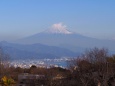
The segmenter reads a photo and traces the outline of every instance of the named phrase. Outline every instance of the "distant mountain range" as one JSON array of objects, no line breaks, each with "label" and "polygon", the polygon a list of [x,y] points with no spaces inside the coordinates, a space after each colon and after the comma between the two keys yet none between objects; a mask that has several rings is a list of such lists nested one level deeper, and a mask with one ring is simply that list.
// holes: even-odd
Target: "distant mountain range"
[{"label": "distant mountain range", "polygon": [[21,59],[46,59],[44,58],[49,59],[51,59],[65,57],[75,57],[80,53],[76,53],[67,49],[53,46],[49,46],[37,43],[38,44],[26,44],[28,45],[20,44],[10,43],[3,41],[4,42],[0,42],[0,46],[6,54],[10,55],[10,56],[12,60]]}]

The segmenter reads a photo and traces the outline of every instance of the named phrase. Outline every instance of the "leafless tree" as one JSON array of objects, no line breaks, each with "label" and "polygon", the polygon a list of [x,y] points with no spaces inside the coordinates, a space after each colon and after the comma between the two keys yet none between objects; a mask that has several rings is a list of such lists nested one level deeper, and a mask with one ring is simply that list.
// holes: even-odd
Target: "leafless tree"
[{"label": "leafless tree", "polygon": [[73,73],[74,75],[76,74],[78,78],[79,75],[80,82],[81,82],[83,86],[92,86],[91,83],[93,83],[93,86],[97,86],[98,82],[100,82],[102,86],[107,86],[107,82],[109,78],[110,74],[109,76],[108,70],[108,66],[107,59],[109,57],[108,54],[108,50],[103,48],[101,49],[97,48],[93,48],[95,49],[85,50],[87,51],[76,59],[71,61],[70,63],[70,67],[73,69]]},{"label": "leafless tree", "polygon": [[9,71],[8,67],[9,69],[9,62],[10,64],[9,60],[10,62],[9,57],[10,59],[9,55],[8,55],[4,53],[2,48],[0,48],[0,73],[1,77],[4,75],[8,74],[8,69]]}]

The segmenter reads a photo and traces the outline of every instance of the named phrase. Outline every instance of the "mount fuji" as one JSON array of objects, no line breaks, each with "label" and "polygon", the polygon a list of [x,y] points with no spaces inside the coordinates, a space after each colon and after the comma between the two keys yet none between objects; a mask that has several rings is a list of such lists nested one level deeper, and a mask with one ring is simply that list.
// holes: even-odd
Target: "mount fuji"
[{"label": "mount fuji", "polygon": [[28,37],[21,39],[16,42],[26,44],[32,44],[37,43],[44,44],[50,46],[55,46],[68,49],[73,51],[76,52],[83,52],[85,49],[90,48],[98,47],[99,48],[106,48],[110,50],[111,52],[115,52],[115,45],[114,47],[115,41],[113,40],[103,40],[90,37],[87,37],[80,34],[74,33],[76,32],[69,31],[65,25],[61,25],[63,24],[61,23],[57,24],[52,25],[52,27],[51,28],[44,31]]}]

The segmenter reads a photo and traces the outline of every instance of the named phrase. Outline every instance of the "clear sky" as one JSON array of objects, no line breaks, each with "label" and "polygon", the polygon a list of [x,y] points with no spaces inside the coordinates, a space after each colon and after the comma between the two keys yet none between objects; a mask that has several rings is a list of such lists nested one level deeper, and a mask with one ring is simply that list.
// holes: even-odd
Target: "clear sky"
[{"label": "clear sky", "polygon": [[111,39],[115,38],[115,0],[0,0],[0,40],[14,40],[20,38],[21,38],[34,34],[38,33],[45,30],[54,24],[58,23],[63,22],[64,26],[65,24],[69,30],[72,31],[79,33],[83,35],[97,38],[106,39]]}]

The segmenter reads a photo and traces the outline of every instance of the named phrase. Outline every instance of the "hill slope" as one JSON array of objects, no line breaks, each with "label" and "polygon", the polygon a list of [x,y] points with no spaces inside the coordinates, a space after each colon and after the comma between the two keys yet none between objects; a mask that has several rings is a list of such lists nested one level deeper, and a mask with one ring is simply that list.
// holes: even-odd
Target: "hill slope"
[{"label": "hill slope", "polygon": [[41,44],[30,44],[26,45],[22,44],[17,44],[5,42],[0,42],[0,46],[3,48],[4,52],[10,55],[12,59],[40,59],[49,58],[51,59],[65,57],[74,57],[78,55],[78,53],[73,52],[67,49],[53,46],[49,46]]}]

